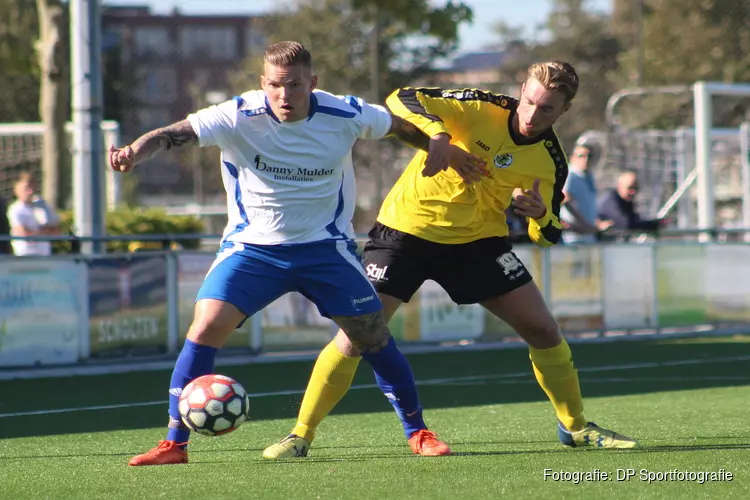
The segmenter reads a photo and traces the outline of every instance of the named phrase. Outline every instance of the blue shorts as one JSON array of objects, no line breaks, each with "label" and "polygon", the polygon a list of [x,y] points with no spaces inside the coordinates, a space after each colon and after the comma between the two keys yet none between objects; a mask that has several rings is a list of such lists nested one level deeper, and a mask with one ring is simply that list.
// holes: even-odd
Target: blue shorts
[{"label": "blue shorts", "polygon": [[358,245],[352,240],[325,240],[320,242],[284,245],[256,245],[230,242],[223,244],[197,295],[196,301],[204,299],[215,299],[231,303],[248,317],[253,315],[286,293],[295,291],[301,293],[316,305],[321,315],[329,318],[333,316],[358,316],[382,310],[382,306],[377,294],[369,281],[356,251]]}]

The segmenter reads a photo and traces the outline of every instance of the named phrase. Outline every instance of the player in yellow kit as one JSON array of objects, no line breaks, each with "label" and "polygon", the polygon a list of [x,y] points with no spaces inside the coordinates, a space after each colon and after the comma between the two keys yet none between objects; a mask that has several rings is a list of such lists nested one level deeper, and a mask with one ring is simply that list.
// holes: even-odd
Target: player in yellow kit
[{"label": "player in yellow kit", "polygon": [[[570,108],[580,83],[572,65],[556,61],[531,65],[519,99],[474,89],[403,88],[393,92],[385,102],[392,113],[409,121],[431,137],[429,152],[418,151],[386,198],[364,249],[364,266],[383,303],[388,321],[402,303],[407,302],[427,278],[438,282],[457,304],[478,303],[515,329],[529,345],[533,372],[557,413],[557,434],[563,445],[608,448],[635,448],[636,440],[597,426],[585,417],[578,378],[570,350],[532,277],[512,250],[504,211],[510,207],[529,220],[529,237],[543,248],[557,243],[561,234],[559,212],[568,171],[566,156],[552,127],[559,117]],[[268,459],[305,455],[318,425],[348,390],[359,362],[359,354],[341,331],[318,357],[301,407],[297,425],[289,436],[263,451]],[[425,449],[410,443],[414,452],[424,455],[446,455],[451,450],[435,436]],[[476,163],[483,164],[485,175],[476,176]]]}]

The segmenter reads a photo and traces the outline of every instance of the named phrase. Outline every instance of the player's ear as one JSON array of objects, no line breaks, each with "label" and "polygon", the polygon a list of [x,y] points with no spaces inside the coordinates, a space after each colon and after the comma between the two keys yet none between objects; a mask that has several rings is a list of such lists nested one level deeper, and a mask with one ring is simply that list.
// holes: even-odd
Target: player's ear
[{"label": "player's ear", "polygon": [[568,111],[571,107],[572,106],[572,102],[568,101],[564,106],[562,113],[564,113]]},{"label": "player's ear", "polygon": [[313,74],[311,79],[310,90],[310,91],[314,90],[317,86],[318,79],[317,75]]},{"label": "player's ear", "polygon": [[262,75],[260,77],[260,82],[261,88],[264,88],[265,86],[265,77],[266,76]]}]

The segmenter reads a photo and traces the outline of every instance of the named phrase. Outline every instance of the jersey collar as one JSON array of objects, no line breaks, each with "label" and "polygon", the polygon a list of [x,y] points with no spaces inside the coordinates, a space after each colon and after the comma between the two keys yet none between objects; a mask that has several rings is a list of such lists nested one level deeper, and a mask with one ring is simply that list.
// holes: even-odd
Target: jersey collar
[{"label": "jersey collar", "polygon": [[[310,92],[310,102],[308,114],[307,121],[311,120],[317,111],[318,106],[318,102],[317,98],[314,93]],[[265,107],[268,114],[275,122],[280,123],[280,121],[273,111],[268,100],[267,96],[264,96]]]},{"label": "jersey collar", "polygon": [[310,97],[310,102],[307,121],[311,120],[317,111],[318,105],[318,100],[314,93],[311,92]]}]

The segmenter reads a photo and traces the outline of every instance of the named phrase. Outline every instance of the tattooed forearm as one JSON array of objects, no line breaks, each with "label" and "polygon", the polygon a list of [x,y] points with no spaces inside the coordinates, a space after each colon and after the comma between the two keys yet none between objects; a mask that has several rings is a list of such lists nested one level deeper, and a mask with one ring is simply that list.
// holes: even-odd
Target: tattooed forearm
[{"label": "tattooed forearm", "polygon": [[134,154],[136,164],[151,159],[159,152],[186,145],[195,144],[198,142],[198,137],[188,120],[184,120],[174,124],[154,130],[143,135],[131,144]]},{"label": "tattooed forearm", "polygon": [[390,332],[386,324],[382,310],[377,312],[359,316],[336,316],[332,318],[337,325],[341,328],[350,340],[353,345],[361,352],[375,352],[386,346],[390,338]]},{"label": "tattooed forearm", "polygon": [[402,142],[421,150],[428,151],[430,138],[416,126],[400,117],[392,114],[392,124],[388,135],[394,135]]}]

